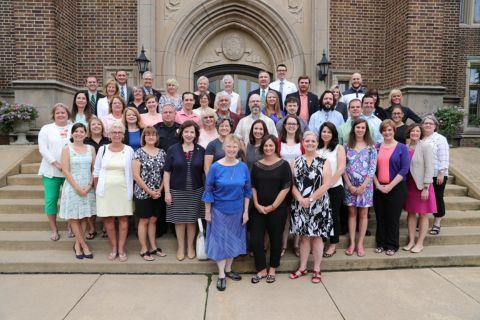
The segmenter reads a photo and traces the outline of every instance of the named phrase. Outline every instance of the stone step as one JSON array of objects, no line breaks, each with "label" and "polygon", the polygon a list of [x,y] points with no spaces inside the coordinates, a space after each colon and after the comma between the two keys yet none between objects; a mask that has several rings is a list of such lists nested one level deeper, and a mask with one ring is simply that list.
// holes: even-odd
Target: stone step
[{"label": "stone step", "polygon": [[[0,231],[0,250],[71,250],[72,240],[67,238],[65,231],[60,232],[61,238],[58,242],[54,242],[49,239],[50,233],[47,231],[21,231]],[[442,227],[440,235],[434,236],[428,234],[424,245],[449,245],[480,244],[480,226],[466,227],[446,227]],[[158,239],[158,245],[165,250],[174,253],[177,246],[176,240],[173,236],[169,234]],[[94,250],[108,251],[110,246],[108,240],[98,237],[89,242]],[[139,243],[135,235],[130,235],[127,241],[127,248],[131,250],[135,250],[139,248]],[[374,248],[376,245],[374,236],[370,236],[365,239],[364,248]],[[348,240],[347,236],[341,236],[338,248],[343,249],[348,248]],[[400,243],[403,244],[407,242],[407,230],[403,228],[400,231]],[[374,235],[375,230],[371,229]]]},{"label": "stone step", "polygon": [[[4,213],[0,214],[0,231],[50,231],[46,215],[40,212],[38,213]],[[442,226],[446,227],[465,226],[480,226],[480,211],[452,211],[447,211],[445,218],[442,221]],[[66,230],[67,222],[61,219],[57,219],[57,223],[60,230]],[[406,228],[407,224],[406,220],[407,214],[403,211],[400,223],[401,228]],[[372,214],[369,223],[369,228],[374,228],[376,223],[374,214]],[[430,225],[433,225],[433,215],[429,215]],[[100,217],[97,222],[98,230],[102,224]]]},{"label": "stone step", "polygon": [[7,184],[10,185],[42,185],[42,177],[36,174],[31,173],[33,174],[20,174],[9,176],[7,178]]},{"label": "stone step", "polygon": [[0,199],[43,199],[44,195],[44,187],[41,185],[9,185],[4,187],[0,188]]},{"label": "stone step", "polygon": [[455,182],[455,176],[449,175],[448,177],[447,184],[454,184]]},{"label": "stone step", "polygon": [[40,198],[41,199],[0,199],[0,214],[7,213],[36,213],[43,212],[44,208],[44,200]]},{"label": "stone step", "polygon": [[453,184],[447,184],[445,190],[445,195],[446,197],[455,196],[467,196],[468,190],[468,188],[466,187]]},{"label": "stone step", "polygon": [[39,170],[40,164],[41,163],[30,163],[28,164],[22,164],[20,169],[20,173],[25,174],[37,174]]},{"label": "stone step", "polygon": [[479,210],[480,208],[480,200],[464,196],[455,196],[453,197],[446,197],[444,198],[445,204],[447,210]]},{"label": "stone step", "polygon": [[[106,257],[109,251],[94,250],[94,259],[90,259],[76,260],[70,247],[70,251],[60,250],[36,251],[29,250],[21,251],[6,251],[0,250],[0,273],[127,273],[168,274],[208,274],[217,273],[216,264],[212,261],[200,261],[196,259],[186,259],[180,262],[176,260],[174,252],[167,252],[167,256],[151,262],[144,262],[138,254],[138,250],[128,252],[129,258],[127,262],[122,263],[117,260],[113,262],[108,261]],[[422,253],[414,254],[409,252],[399,251],[392,257],[381,254],[375,254],[372,249],[366,250],[365,257],[349,256],[344,255],[343,250],[339,252],[331,258],[322,260],[322,271],[360,270],[431,267],[447,267],[480,266],[480,244],[472,244],[468,245],[453,245],[431,246],[426,247]],[[247,256],[243,256],[235,259],[234,265],[236,270],[242,273],[255,273],[254,258]],[[282,259],[278,272],[292,272],[298,268],[298,258],[288,251]],[[312,256],[310,255],[308,267],[311,271],[312,265]],[[249,281],[249,276],[246,276],[243,281]]]}]

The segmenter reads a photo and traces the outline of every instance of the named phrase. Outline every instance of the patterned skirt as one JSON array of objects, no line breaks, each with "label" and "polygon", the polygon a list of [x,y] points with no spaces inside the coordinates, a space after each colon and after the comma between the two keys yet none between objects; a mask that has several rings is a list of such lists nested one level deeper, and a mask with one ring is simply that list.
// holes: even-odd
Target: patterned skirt
[{"label": "patterned skirt", "polygon": [[242,224],[242,220],[243,212],[232,214],[224,214],[212,207],[212,219],[211,223],[207,224],[206,237],[206,252],[209,259],[216,261],[233,258],[246,253],[246,226]]},{"label": "patterned skirt", "polygon": [[330,236],[330,232],[333,226],[333,222],[331,212],[329,205],[329,198],[327,193],[322,198],[312,203],[309,208],[303,208],[298,201],[294,200],[292,203],[291,221],[290,228],[290,234],[298,236],[319,236],[323,238],[327,238]]}]

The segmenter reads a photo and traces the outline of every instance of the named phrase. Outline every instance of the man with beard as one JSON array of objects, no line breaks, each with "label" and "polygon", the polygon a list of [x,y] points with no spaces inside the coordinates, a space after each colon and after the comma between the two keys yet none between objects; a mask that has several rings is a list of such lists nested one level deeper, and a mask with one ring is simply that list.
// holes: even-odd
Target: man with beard
[{"label": "man with beard", "polygon": [[266,125],[268,130],[268,134],[271,134],[275,136],[278,136],[274,121],[265,115],[261,113],[260,108],[260,102],[261,100],[259,94],[252,94],[248,102],[248,106],[250,107],[251,113],[250,115],[246,116],[240,120],[234,133],[241,138],[244,142],[246,146],[249,141],[249,136],[250,130],[252,125],[255,120],[259,119],[264,121]]},{"label": "man with beard", "polygon": [[299,103],[298,107],[297,114],[303,121],[308,122],[312,114],[318,111],[318,96],[311,92],[309,92],[310,79],[307,75],[303,75],[298,78],[298,85],[299,91],[295,92],[288,95],[287,98],[294,97]]},{"label": "man with beard", "polygon": [[311,117],[308,125],[311,130],[320,136],[319,129],[324,122],[329,122],[333,123],[338,130],[344,122],[342,114],[334,109],[336,102],[332,91],[326,90],[320,97],[319,101],[320,103],[320,110],[315,112]]}]

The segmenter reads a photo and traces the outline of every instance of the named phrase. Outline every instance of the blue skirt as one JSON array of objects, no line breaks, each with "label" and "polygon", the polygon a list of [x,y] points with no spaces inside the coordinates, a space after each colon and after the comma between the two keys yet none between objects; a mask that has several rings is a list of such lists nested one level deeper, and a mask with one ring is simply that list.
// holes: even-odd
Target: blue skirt
[{"label": "blue skirt", "polygon": [[224,214],[212,207],[212,222],[207,224],[206,237],[206,252],[209,259],[216,261],[233,258],[246,253],[246,226],[242,224],[242,220],[243,212],[232,214]]}]

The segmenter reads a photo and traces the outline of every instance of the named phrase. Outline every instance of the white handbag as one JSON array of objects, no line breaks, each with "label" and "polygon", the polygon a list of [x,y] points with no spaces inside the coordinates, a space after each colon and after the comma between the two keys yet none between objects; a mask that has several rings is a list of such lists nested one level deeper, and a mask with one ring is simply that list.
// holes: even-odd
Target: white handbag
[{"label": "white handbag", "polygon": [[206,255],[205,238],[205,234],[201,218],[197,220],[198,224],[199,230],[196,241],[196,253],[198,260],[208,260],[207,253]]}]

